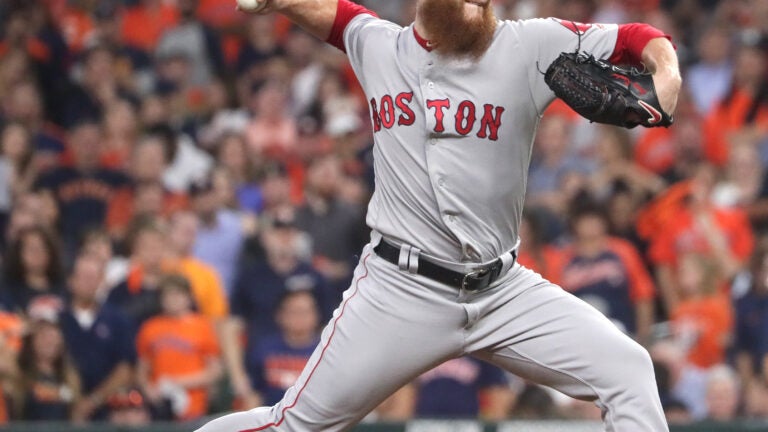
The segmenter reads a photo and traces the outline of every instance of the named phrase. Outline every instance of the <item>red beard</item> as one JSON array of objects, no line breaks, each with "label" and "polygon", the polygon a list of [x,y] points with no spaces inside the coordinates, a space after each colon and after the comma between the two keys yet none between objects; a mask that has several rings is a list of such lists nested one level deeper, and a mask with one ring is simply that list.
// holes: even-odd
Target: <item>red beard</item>
[{"label": "red beard", "polygon": [[465,0],[422,0],[417,6],[417,16],[436,52],[447,57],[468,57],[474,59],[480,58],[491,44],[497,25],[497,21],[490,3],[482,7],[481,15],[466,16],[465,8],[474,6],[467,6]]}]

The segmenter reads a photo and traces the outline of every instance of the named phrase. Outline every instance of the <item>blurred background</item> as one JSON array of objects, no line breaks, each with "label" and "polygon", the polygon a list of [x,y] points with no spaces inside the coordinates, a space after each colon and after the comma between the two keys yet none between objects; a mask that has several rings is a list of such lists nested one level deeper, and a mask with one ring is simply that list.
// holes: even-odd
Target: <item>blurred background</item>
[{"label": "blurred background", "polygon": [[[350,278],[359,252],[369,236],[363,218],[373,186],[371,123],[364,96],[344,55],[274,16],[249,16],[235,11],[235,0],[2,0],[0,12],[0,423],[51,421],[139,426],[161,421],[194,422],[217,413],[275,403],[300,373]],[[672,129],[627,130],[590,124],[556,101],[543,117],[535,143],[519,261],[595,306],[652,352],[662,402],[670,421],[682,425],[700,421],[768,420],[768,73],[768,2],[763,0],[502,0],[493,2],[500,19],[556,16],[583,22],[648,22],[674,37],[685,83]],[[396,393],[366,419],[373,422],[428,418],[597,420],[599,410],[469,358],[459,358],[429,371]],[[407,26],[413,19],[414,0],[368,0],[364,4],[384,17]]]}]

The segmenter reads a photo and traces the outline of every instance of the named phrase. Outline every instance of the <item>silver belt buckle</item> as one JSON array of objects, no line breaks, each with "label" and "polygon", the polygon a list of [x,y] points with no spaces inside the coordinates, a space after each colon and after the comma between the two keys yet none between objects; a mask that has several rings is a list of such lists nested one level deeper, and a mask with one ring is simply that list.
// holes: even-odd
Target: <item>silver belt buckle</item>
[{"label": "silver belt buckle", "polygon": [[466,290],[467,288],[468,290],[468,282],[469,278],[476,278],[483,275],[487,272],[488,272],[488,269],[480,269],[478,270],[476,269],[464,275],[462,281],[461,288]]}]

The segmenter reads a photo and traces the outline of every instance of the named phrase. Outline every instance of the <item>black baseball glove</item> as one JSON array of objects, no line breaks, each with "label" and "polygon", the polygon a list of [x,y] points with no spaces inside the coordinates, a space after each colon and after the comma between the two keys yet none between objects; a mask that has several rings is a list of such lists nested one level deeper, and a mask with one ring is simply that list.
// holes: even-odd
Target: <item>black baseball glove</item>
[{"label": "black baseball glove", "polygon": [[578,113],[592,122],[605,123],[630,128],[640,125],[647,127],[667,127],[673,123],[673,118],[661,109],[650,72],[641,72],[634,68],[625,69],[587,55],[575,53],[563,53],[550,65],[545,74],[545,81],[555,94]]}]

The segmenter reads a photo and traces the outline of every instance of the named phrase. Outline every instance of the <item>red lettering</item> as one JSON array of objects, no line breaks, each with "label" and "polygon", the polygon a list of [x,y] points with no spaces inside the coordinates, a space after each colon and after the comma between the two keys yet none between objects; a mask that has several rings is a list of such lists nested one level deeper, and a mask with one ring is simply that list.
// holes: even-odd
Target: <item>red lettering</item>
[{"label": "red lettering", "polygon": [[391,128],[394,125],[395,119],[394,105],[392,97],[390,95],[386,95],[381,98],[380,113],[382,126],[387,129]]},{"label": "red lettering", "polygon": [[402,125],[407,126],[414,124],[415,120],[415,114],[408,104],[412,101],[413,97],[413,92],[409,92],[407,93],[401,93],[396,96],[395,102],[397,106],[402,112],[398,119],[398,125]]},{"label": "red lettering", "polygon": [[447,99],[443,99],[439,100],[428,100],[427,105],[428,109],[435,109],[435,119],[436,123],[434,129],[435,132],[442,132],[445,130],[443,122],[444,116],[444,111],[446,108],[450,108],[450,101]]},{"label": "red lettering", "polygon": [[373,132],[377,132],[381,130],[381,120],[378,112],[376,100],[375,98],[372,98],[370,102],[371,108],[371,112],[373,124]]},{"label": "red lettering", "polygon": [[477,133],[477,137],[482,138],[488,137],[490,140],[494,141],[498,140],[498,131],[501,125],[501,117],[504,111],[504,107],[495,107],[495,115],[494,112],[494,106],[490,104],[484,104],[484,114],[481,120],[481,124],[479,132]]},{"label": "red lettering", "polygon": [[455,118],[456,121],[455,126],[457,132],[462,135],[466,135],[470,133],[474,125],[476,118],[475,111],[476,113],[476,106],[470,101],[465,100],[460,103]]}]

